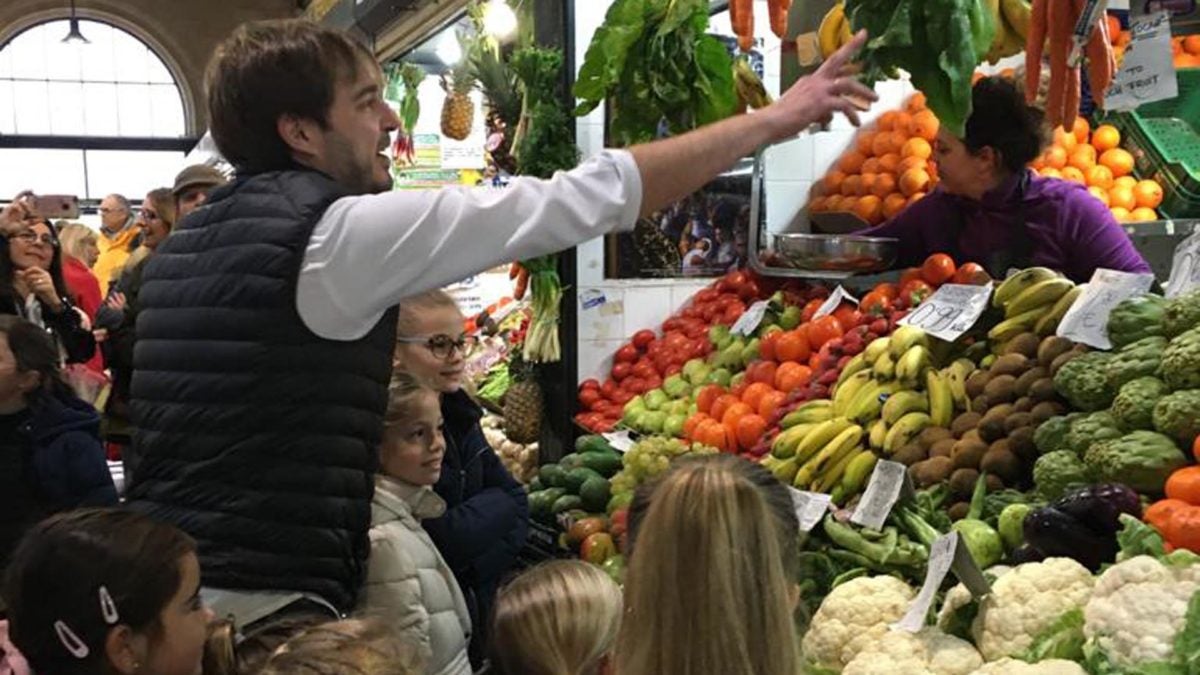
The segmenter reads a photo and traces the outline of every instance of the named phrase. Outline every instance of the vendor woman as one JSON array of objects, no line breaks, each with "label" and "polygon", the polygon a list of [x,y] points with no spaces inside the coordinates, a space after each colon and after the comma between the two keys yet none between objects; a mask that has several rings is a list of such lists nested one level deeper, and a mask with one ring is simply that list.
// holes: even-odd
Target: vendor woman
[{"label": "vendor woman", "polygon": [[1003,278],[1008,269],[1039,265],[1058,270],[1077,282],[1087,282],[1097,267],[1132,272],[1151,272],[1148,265],[1106,206],[1075,182],[1038,176],[1026,166],[1041,153],[1047,139],[1042,111],[1028,106],[1014,85],[1003,78],[981,78],[973,87],[973,111],[966,123],[965,137],[960,139],[942,129],[938,134],[934,156],[941,181],[935,190],[882,225],[862,232],[870,236],[893,237],[899,240],[898,266],[916,266],[935,251],[949,254],[957,261],[976,261],[997,278]]}]

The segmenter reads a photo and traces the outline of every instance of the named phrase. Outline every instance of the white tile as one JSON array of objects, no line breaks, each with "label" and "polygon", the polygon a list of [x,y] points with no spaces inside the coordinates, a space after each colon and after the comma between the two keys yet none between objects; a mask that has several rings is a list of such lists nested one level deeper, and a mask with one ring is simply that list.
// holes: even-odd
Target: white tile
[{"label": "white tile", "polygon": [[623,289],[614,285],[580,286],[578,296],[580,304],[578,315],[578,335],[581,342],[591,340],[618,340],[625,337],[624,320],[625,306]]},{"label": "white tile", "polygon": [[611,370],[613,354],[625,341],[618,339],[610,340],[596,340],[580,341],[579,346],[577,368],[578,380],[582,381],[589,378],[595,378],[602,381],[606,378]]},{"label": "white tile", "polygon": [[813,166],[812,178],[814,179],[824,176],[849,145],[855,135],[853,131],[828,131],[814,135]]},{"label": "white tile", "polygon": [[671,285],[671,313],[677,313],[687,305],[695,293],[707,286],[711,281],[707,279],[703,280],[692,280],[680,280]]},{"label": "white tile", "polygon": [[806,134],[786,143],[773,146],[766,152],[766,175],[775,180],[811,180],[813,172],[813,137]]},{"label": "white tile", "polygon": [[580,288],[605,284],[604,271],[604,253],[605,249],[603,237],[599,237],[579,245],[576,249],[576,278]]},{"label": "white tile", "polygon": [[767,205],[766,227],[768,232],[773,234],[794,229],[789,227],[807,202],[812,181],[770,181],[766,183]]},{"label": "white tile", "polygon": [[623,336],[627,338],[642,329],[658,329],[662,322],[670,315],[672,306],[672,290],[670,285],[624,288],[624,329]]}]

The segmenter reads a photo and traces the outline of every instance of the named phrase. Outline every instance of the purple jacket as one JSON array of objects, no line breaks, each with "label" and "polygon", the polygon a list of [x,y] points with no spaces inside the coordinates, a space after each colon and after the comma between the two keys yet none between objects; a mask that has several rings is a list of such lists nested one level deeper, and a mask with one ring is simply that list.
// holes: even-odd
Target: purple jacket
[{"label": "purple jacket", "polygon": [[985,265],[995,251],[1009,247],[1023,199],[1026,225],[1023,232],[1031,238],[1032,263],[1058,270],[1077,282],[1087,282],[1098,267],[1130,272],[1151,272],[1150,268],[1107,208],[1081,185],[1069,181],[1041,177],[1031,173],[1024,195],[1018,194],[1019,175],[1014,175],[978,201],[936,190],[903,211],[887,223],[861,232],[865,235],[898,238],[899,244],[898,267],[919,266],[928,255],[937,252],[957,253],[956,262],[974,261]]}]

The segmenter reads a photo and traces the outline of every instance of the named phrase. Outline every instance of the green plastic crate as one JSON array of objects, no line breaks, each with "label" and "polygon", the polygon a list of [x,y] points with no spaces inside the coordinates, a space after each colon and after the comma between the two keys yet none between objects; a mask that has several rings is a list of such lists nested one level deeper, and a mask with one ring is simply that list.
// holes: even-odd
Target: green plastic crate
[{"label": "green plastic crate", "polygon": [[1184,189],[1185,196],[1200,195],[1200,69],[1191,68],[1176,70],[1179,94],[1176,98],[1146,104],[1129,113],[1109,113],[1104,119],[1118,128],[1126,141],[1125,145],[1134,155],[1138,174],[1146,176],[1170,175],[1172,186]]}]

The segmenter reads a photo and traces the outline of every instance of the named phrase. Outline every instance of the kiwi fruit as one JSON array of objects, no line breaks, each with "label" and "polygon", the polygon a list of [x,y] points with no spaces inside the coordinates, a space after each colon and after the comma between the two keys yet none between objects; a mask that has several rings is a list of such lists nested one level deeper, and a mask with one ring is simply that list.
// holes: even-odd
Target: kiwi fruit
[{"label": "kiwi fruit", "polygon": [[1068,339],[1056,336],[1049,336],[1042,341],[1037,352],[1037,358],[1040,365],[1049,368],[1056,358],[1062,354],[1068,352],[1074,347],[1074,343]]},{"label": "kiwi fruit", "polygon": [[1022,354],[1018,353],[1007,353],[997,359],[990,369],[993,382],[998,376],[1009,375],[1016,376],[1024,372],[1029,369],[1029,359]]},{"label": "kiwi fruit", "polygon": [[1036,403],[1032,398],[1027,396],[1018,399],[1013,405],[1014,411],[1019,413],[1026,412],[1030,412]]},{"label": "kiwi fruit", "polygon": [[930,458],[913,465],[910,469],[914,482],[920,487],[928,487],[946,481],[954,468],[950,457],[930,457]]},{"label": "kiwi fruit", "polygon": [[1039,366],[1035,366],[1026,370],[1018,376],[1014,386],[1014,389],[1018,397],[1028,396],[1033,383],[1048,376],[1049,372],[1045,367]]},{"label": "kiwi fruit", "polygon": [[966,440],[960,440],[953,446],[950,456],[956,469],[967,468],[977,469],[979,466],[983,456],[988,451],[988,446],[984,441]]},{"label": "kiwi fruit", "polygon": [[940,456],[947,457],[952,457],[953,451],[959,441],[951,438],[938,441],[932,445],[928,453],[930,457],[936,457]]},{"label": "kiwi fruit", "polygon": [[1050,372],[1052,377],[1056,375],[1063,365],[1084,353],[1073,349],[1061,354],[1054,359],[1050,367]]},{"label": "kiwi fruit", "polygon": [[1027,464],[1030,464],[1036,460],[1039,455],[1034,439],[1036,428],[1035,426],[1024,426],[1011,432],[1008,437],[1009,447],[1012,451],[1016,455]]},{"label": "kiwi fruit", "polygon": [[1007,342],[1004,346],[1003,350],[1005,355],[1018,354],[1030,359],[1035,359],[1040,345],[1039,339],[1035,333],[1027,332],[1018,335]]},{"label": "kiwi fruit", "polygon": [[991,405],[1007,403],[1014,401],[1017,397],[1015,394],[1015,384],[1016,380],[1015,376],[1008,374],[992,376],[985,388],[984,394]]},{"label": "kiwi fruit", "polygon": [[970,403],[972,411],[986,411],[991,407],[989,404],[989,400],[987,396],[982,394],[973,398]]},{"label": "kiwi fruit", "polygon": [[968,377],[965,383],[965,390],[969,398],[975,398],[983,394],[985,388],[990,378],[990,372],[983,370],[977,370]]},{"label": "kiwi fruit", "polygon": [[1052,401],[1057,399],[1057,391],[1055,387],[1053,379],[1045,377],[1032,383],[1029,392],[1029,397],[1038,402]]},{"label": "kiwi fruit", "polygon": [[952,422],[951,429],[952,435],[956,438],[961,438],[969,431],[977,427],[983,416],[981,412],[967,412],[960,415]]},{"label": "kiwi fruit", "polygon": [[964,519],[969,513],[970,507],[968,502],[957,502],[950,507],[947,512],[952,521],[956,521]]},{"label": "kiwi fruit", "polygon": [[906,466],[911,466],[928,458],[929,454],[926,450],[916,443],[909,443],[899,449],[890,459]]},{"label": "kiwi fruit", "polygon": [[1000,478],[993,474],[986,474],[985,483],[988,493],[990,493],[1005,489],[1005,484]]},{"label": "kiwi fruit", "polygon": [[1035,405],[1031,412],[1036,423],[1040,424],[1055,416],[1065,414],[1067,409],[1065,405],[1056,401],[1042,401]]},{"label": "kiwi fruit", "polygon": [[1034,423],[1033,415],[1029,412],[1015,412],[1004,420],[1006,434],[1011,436],[1013,432],[1019,429],[1032,426]]},{"label": "kiwi fruit", "polygon": [[992,444],[981,460],[980,469],[990,474],[994,474],[1007,484],[1015,483],[1023,471],[1023,463],[1011,450],[1011,445],[1007,439],[1001,439]]},{"label": "kiwi fruit", "polygon": [[1007,433],[1005,427],[1005,417],[988,414],[981,421],[977,428],[980,436],[983,441],[989,443],[993,442],[1005,437]]},{"label": "kiwi fruit", "polygon": [[958,468],[950,475],[948,486],[951,494],[960,499],[969,499],[973,492],[975,484],[979,476],[979,470],[972,468]]},{"label": "kiwi fruit", "polygon": [[929,449],[937,442],[946,439],[952,439],[954,436],[950,429],[942,427],[928,427],[917,436],[916,443],[925,449]]}]

